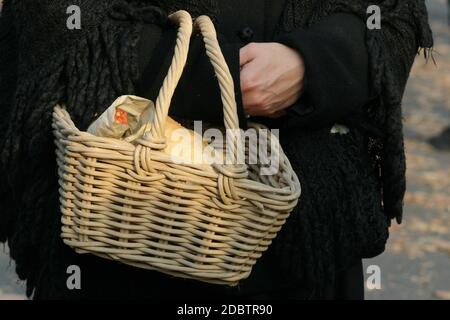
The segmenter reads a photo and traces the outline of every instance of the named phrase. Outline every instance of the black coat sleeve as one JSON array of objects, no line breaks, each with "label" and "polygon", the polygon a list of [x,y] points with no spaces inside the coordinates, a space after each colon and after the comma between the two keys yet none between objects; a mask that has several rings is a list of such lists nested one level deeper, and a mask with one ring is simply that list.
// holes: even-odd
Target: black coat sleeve
[{"label": "black coat sleeve", "polygon": [[288,109],[289,117],[285,117],[291,124],[307,128],[324,127],[338,122],[345,124],[350,115],[360,115],[362,108],[369,100],[369,70],[368,53],[365,43],[366,26],[364,22],[356,16],[351,14],[340,13],[332,15],[307,29],[297,29],[292,32],[278,36],[275,40],[298,50],[305,62],[306,76],[305,90],[302,96],[292,107]]},{"label": "black coat sleeve", "polygon": [[[179,118],[191,120],[201,120],[217,124],[223,124],[223,114],[221,96],[218,81],[215,75],[213,67],[206,54],[202,37],[198,35],[194,35],[191,42],[187,63],[173,98],[169,114]],[[137,88],[137,94],[155,101],[168,70],[173,56],[177,31],[175,28],[163,29],[156,25],[148,24],[143,28],[139,45],[139,67],[141,71],[141,76]],[[243,110],[240,86],[239,43],[230,43],[220,33],[218,36],[222,51],[234,80],[238,114],[240,126],[245,128],[246,122]]]}]

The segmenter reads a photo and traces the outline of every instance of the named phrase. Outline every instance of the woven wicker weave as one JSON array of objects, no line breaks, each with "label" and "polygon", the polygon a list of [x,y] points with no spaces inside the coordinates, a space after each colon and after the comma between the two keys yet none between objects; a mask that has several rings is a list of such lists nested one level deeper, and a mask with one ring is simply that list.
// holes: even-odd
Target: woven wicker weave
[{"label": "woven wicker weave", "polygon": [[[172,97],[186,62],[193,25],[190,15],[183,10],[170,15],[171,21],[179,25],[179,30],[174,57],[156,103],[156,115],[148,133],[134,145],[120,140],[98,137],[77,129],[64,107],[56,106],[53,115],[53,126],[55,138],[60,189],[60,198],[62,217],[62,237],[65,243],[80,253],[89,253],[138,267],[155,270],[179,277],[190,278],[211,283],[235,285],[250,274],[253,265],[268,247],[296,205],[300,194],[300,184],[281,148],[269,150],[279,156],[280,162],[277,174],[270,176],[261,175],[259,165],[213,164],[210,170],[204,170],[204,165],[174,163],[164,151],[165,145],[164,125]],[[233,81],[219,46],[213,24],[207,16],[201,16],[195,20],[195,26],[203,35],[207,53],[215,69],[222,93],[225,128],[238,129],[238,122]],[[237,160],[239,135],[237,130],[227,141],[231,145],[230,152],[232,159]],[[265,134],[275,145],[280,147],[277,139]],[[250,126],[262,133],[261,126],[255,124]]]}]

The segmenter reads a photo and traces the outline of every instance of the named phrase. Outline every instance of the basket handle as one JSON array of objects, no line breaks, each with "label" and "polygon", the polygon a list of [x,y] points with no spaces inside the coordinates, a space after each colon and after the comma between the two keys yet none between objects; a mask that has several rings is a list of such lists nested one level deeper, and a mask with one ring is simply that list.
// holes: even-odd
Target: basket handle
[{"label": "basket handle", "polygon": [[174,53],[170,67],[158,95],[156,102],[156,111],[154,119],[150,129],[139,142],[144,145],[154,149],[164,149],[166,146],[164,131],[164,126],[172,99],[177,86],[180,80],[187,61],[190,43],[193,27],[192,17],[186,10],[179,10],[169,15],[169,20],[178,25],[179,25]]},{"label": "basket handle", "polygon": [[[197,30],[202,34],[206,49],[206,52],[213,66],[218,79],[221,92],[221,97],[223,105],[224,121],[225,128],[231,130],[227,130],[227,138],[229,142],[228,151],[232,165],[237,163],[240,137],[239,124],[234,86],[234,82],[228,66],[222,52],[217,38],[217,34],[213,23],[209,17],[204,15],[196,18],[194,25]],[[188,49],[186,46],[189,42],[187,38],[188,32],[183,32],[183,22],[188,25],[188,22],[184,22],[185,11],[177,11],[172,18],[178,19],[182,16],[175,54],[168,74],[165,80],[156,101],[156,115],[149,131],[141,142],[141,144],[154,149],[164,149],[166,146],[166,141],[164,133],[165,122],[169,112],[170,104],[184,66]],[[242,167],[237,170],[242,172]]]},{"label": "basket handle", "polygon": [[239,121],[235,93],[234,81],[226,61],[224,57],[217,38],[217,34],[213,23],[208,16],[203,15],[195,19],[194,26],[202,35],[205,44],[206,52],[214,68],[216,76],[217,76],[221,93],[221,98],[223,106],[224,122],[225,127],[227,130],[227,137],[230,143],[228,151],[230,152],[229,156],[231,156],[232,164],[236,164],[237,162],[238,153],[240,138]]}]

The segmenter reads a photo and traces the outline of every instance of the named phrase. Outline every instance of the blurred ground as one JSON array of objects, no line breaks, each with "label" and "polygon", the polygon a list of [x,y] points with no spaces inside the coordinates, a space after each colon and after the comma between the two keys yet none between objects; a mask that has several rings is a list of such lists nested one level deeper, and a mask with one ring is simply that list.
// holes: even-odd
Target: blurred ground
[{"label": "blurred ground", "polygon": [[7,254],[7,248],[4,244],[0,244],[0,300],[9,300],[24,299],[25,285],[24,283],[18,280],[16,275],[14,271],[14,264],[10,260]]},{"label": "blurred ground", "polygon": [[[365,261],[365,266],[378,265],[381,269],[381,290],[366,290],[366,299],[450,299],[450,152],[438,152],[428,145],[426,139],[439,133],[445,126],[450,125],[450,28],[447,23],[447,0],[429,0],[427,2],[435,38],[435,52],[436,66],[431,62],[426,65],[421,57],[417,59],[409,82],[404,102],[405,129],[408,167],[408,192],[406,198],[405,218],[403,226],[393,226],[387,251],[377,258]],[[18,281],[14,271],[14,267],[7,256],[6,251],[0,247],[0,299],[23,298],[24,284]]]}]

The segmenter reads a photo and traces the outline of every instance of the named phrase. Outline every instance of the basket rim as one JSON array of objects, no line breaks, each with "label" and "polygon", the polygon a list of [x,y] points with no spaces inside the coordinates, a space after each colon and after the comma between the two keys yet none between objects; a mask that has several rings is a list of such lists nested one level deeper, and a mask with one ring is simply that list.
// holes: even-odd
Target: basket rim
[{"label": "basket rim", "polygon": [[[136,145],[126,141],[114,138],[104,137],[100,137],[85,131],[80,130],[73,122],[70,115],[64,106],[56,105],[54,109],[53,118],[53,130],[69,138],[79,136],[89,137],[90,140],[125,148],[130,152],[136,150]],[[257,187],[264,187],[264,192],[272,192],[278,194],[283,194],[290,195],[294,199],[299,197],[301,193],[301,184],[289,161],[289,160],[280,146],[280,150],[279,155],[285,162],[288,167],[285,172],[291,171],[293,174],[291,175],[292,183],[287,183],[284,187],[280,188],[274,187],[265,183],[247,178],[236,179],[236,184],[245,184],[245,182],[251,182],[250,186],[246,184],[245,188],[251,191],[262,191]],[[172,161],[171,156],[166,153],[162,150],[156,150],[149,148],[150,152],[158,154],[160,156],[166,156],[169,161],[164,161],[164,163],[178,166],[191,168],[200,171],[205,164],[196,164],[182,163],[182,164]],[[64,131],[61,124],[57,125],[59,121],[70,127],[72,134],[65,134],[60,131]],[[219,176],[220,174],[213,164],[211,166],[215,175]],[[256,128],[264,127],[266,126],[256,123],[254,124]],[[102,149],[99,147],[85,147],[87,148],[98,149]],[[280,177],[282,175],[280,171],[276,176]],[[56,139],[61,139],[61,137],[56,137]]]}]

